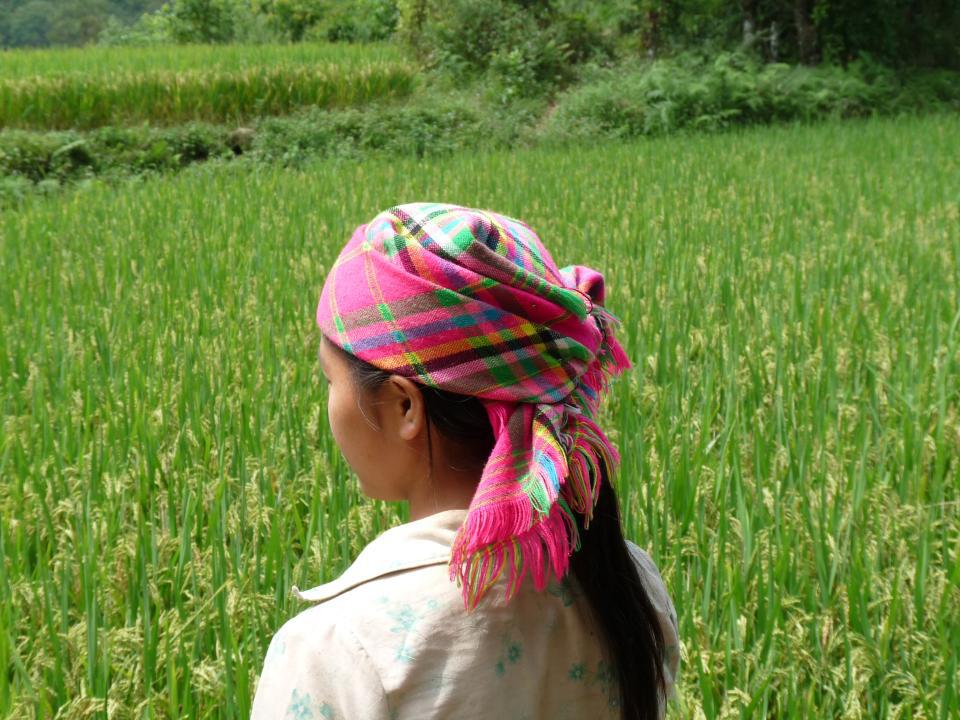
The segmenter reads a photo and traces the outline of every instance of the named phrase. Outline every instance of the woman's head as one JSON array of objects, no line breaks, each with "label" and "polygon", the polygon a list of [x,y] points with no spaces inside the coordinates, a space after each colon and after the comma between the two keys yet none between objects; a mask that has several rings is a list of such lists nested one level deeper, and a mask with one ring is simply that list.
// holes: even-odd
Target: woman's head
[{"label": "woman's head", "polygon": [[[477,398],[489,420],[493,441],[452,554],[451,573],[463,586],[465,604],[472,608],[503,574],[509,600],[529,571],[538,590],[544,588],[550,572],[561,579],[578,540],[576,513],[588,524],[598,497],[602,466],[614,470],[617,454],[593,419],[608,378],[630,365],[611,332],[613,320],[603,309],[603,276],[581,265],[560,269],[535,233],[523,222],[495,213],[450,205],[418,203],[393,207],[358,228],[331,268],[321,295],[316,321],[327,340],[348,355],[388,374],[378,383],[376,403],[389,401],[388,428],[404,429],[410,437],[380,441],[379,455],[396,450],[397,472],[409,472],[433,437],[422,420],[423,393],[441,392]],[[367,415],[345,410],[337,422],[356,429],[367,445],[378,445],[375,438],[361,429]],[[373,461],[359,449],[352,450],[356,466]],[[410,385],[404,379],[424,388],[415,399]],[[365,484],[373,488],[372,469],[367,468]],[[334,398],[331,410],[347,406]]]},{"label": "woman's head", "polygon": [[316,319],[322,331],[321,358],[331,383],[328,409],[332,431],[367,494],[388,499],[411,499],[425,487],[454,489],[470,507],[452,548],[450,575],[461,585],[466,608],[474,608],[493,585],[503,580],[508,601],[529,571],[536,589],[544,590],[549,572],[562,579],[571,565],[596,614],[619,675],[623,718],[656,718],[663,689],[663,642],[656,615],[623,541],[616,496],[610,483],[618,461],[617,453],[593,419],[610,378],[630,366],[612,331],[615,321],[603,308],[604,290],[602,275],[582,266],[558,268],[537,236],[527,225],[502,215],[457,206],[419,203],[391,208],[357,230],[333,266],[322,291]]}]

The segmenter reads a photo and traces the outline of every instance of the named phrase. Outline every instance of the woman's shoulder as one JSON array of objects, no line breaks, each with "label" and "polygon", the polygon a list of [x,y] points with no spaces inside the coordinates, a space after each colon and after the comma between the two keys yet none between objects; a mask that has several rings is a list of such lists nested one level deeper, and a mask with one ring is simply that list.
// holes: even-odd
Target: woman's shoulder
[{"label": "woman's shoulder", "polygon": [[674,606],[659,569],[649,554],[629,539],[626,543],[631,556],[636,566],[642,582],[658,610],[674,615]]},{"label": "woman's shoulder", "polygon": [[[370,578],[335,592],[318,590],[298,593],[300,599],[312,603],[283,625],[279,633],[310,644],[319,650],[327,645],[333,635],[341,636],[337,646],[363,655],[380,672],[385,672],[397,661],[405,662],[413,658],[413,645],[428,637],[435,644],[445,633],[457,633],[456,626],[468,621],[459,591],[449,578],[446,565],[435,564],[401,570],[393,573]],[[471,617],[468,622],[477,622],[478,617]]]},{"label": "woman's shoulder", "polygon": [[668,685],[671,689],[675,685],[679,671],[680,653],[680,646],[678,620],[674,603],[658,568],[649,554],[634,543],[628,540],[627,546],[637,568],[641,580],[659,617],[661,630],[664,640],[664,659],[665,669],[668,675]]},{"label": "woman's shoulder", "polygon": [[[364,640],[376,635],[406,634],[415,629],[424,633],[430,625],[449,627],[451,623],[468,621],[473,624],[491,620],[490,612],[468,613],[464,611],[460,589],[450,580],[447,566],[439,561],[422,566],[404,569],[365,579],[361,582],[337,587],[333,584],[302,592],[294,591],[300,599],[312,603],[284,624],[280,632],[289,636],[303,636],[319,644],[331,632],[351,633]],[[631,541],[626,541],[627,547],[655,609],[662,617],[671,636],[677,636],[677,617],[673,601],[657,565],[648,553]],[[492,597],[482,607],[493,611],[494,616],[507,615],[502,603]]]},{"label": "woman's shoulder", "polygon": [[333,583],[294,594],[308,605],[281,626],[269,646],[257,694],[254,718],[275,717],[267,709],[294,708],[293,716],[311,717],[301,709],[307,708],[317,717],[346,717],[385,718],[388,693],[394,691],[410,668],[412,661],[425,644],[443,643],[442,634],[454,630],[452,602],[440,596],[450,585],[443,566],[435,565],[405,569],[365,578],[346,574]]},{"label": "woman's shoulder", "polygon": [[296,593],[301,600],[311,604],[299,614],[303,616],[300,622],[306,624],[334,622],[365,626],[371,617],[389,618],[395,607],[414,605],[436,610],[442,605],[449,605],[451,598],[460,596],[449,591],[456,586],[449,580],[446,565],[436,564],[404,569],[368,579],[335,592],[325,592],[320,589]]},{"label": "woman's shoulder", "polygon": [[[461,593],[449,576],[447,565],[439,562],[365,578],[364,582],[345,583],[299,594],[313,603],[285,623],[274,639],[264,670],[272,675],[265,687],[285,702],[301,702],[308,694],[341,711],[348,703],[369,703],[373,706],[435,704],[438,697],[458,708],[474,701],[462,689],[461,678],[486,678],[483,688],[507,684],[516,689],[541,680],[545,673],[572,692],[581,673],[605,693],[605,662],[573,577],[550,585],[545,592],[534,592],[531,585],[506,605],[496,592],[470,614],[464,610]],[[674,608],[653,559],[633,543],[627,543],[642,580],[658,612],[666,644],[665,668],[669,687],[675,682],[679,656]],[[355,697],[341,697],[332,691],[339,683],[364,690]],[[605,707],[605,702],[581,690],[570,696]],[[378,717],[367,710],[363,717]]]},{"label": "woman's shoulder", "polygon": [[364,647],[347,618],[339,614],[339,603],[320,603],[307,608],[288,620],[274,635],[267,651],[252,710],[252,720],[280,717],[347,717],[386,718],[386,695],[376,667],[367,656]]}]

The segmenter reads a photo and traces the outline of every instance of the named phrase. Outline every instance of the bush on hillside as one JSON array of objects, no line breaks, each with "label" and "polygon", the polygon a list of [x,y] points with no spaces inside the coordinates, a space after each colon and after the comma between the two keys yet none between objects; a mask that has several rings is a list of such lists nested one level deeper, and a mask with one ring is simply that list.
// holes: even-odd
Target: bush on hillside
[{"label": "bush on hillside", "polygon": [[399,15],[395,0],[335,0],[328,5],[325,13],[321,20],[307,31],[304,39],[332,42],[373,42],[385,40],[392,37],[396,29]]},{"label": "bush on hillside", "polygon": [[0,175],[24,178],[33,182],[52,181],[65,182],[107,173],[134,173],[152,170],[174,170],[196,162],[232,155],[227,128],[193,123],[181,127],[158,129],[146,128],[104,128],[88,133],[72,131],[41,133],[13,130],[0,133]]},{"label": "bush on hillside", "polygon": [[350,110],[336,113],[320,112],[307,113],[295,118],[274,118],[261,121],[253,146],[253,153],[258,159],[280,161],[289,165],[296,165],[311,158],[328,156],[353,157],[376,152],[419,157],[442,154],[495,141],[498,133],[489,127],[489,123],[477,109],[455,101],[441,102],[425,106],[379,108],[368,111]]},{"label": "bush on hillside", "polygon": [[629,137],[664,134],[682,129],[718,130],[735,125],[747,125],[831,117],[853,117],[879,113],[960,106],[960,91],[956,73],[927,73],[906,83],[889,70],[867,63],[853,63],[848,70],[833,66],[810,67],[761,63],[745,55],[724,53],[711,60],[687,55],[637,66],[599,71],[587,82],[562,96],[543,134],[554,137]]},{"label": "bush on hillside", "polygon": [[613,42],[590,16],[565,9],[565,5],[539,0],[532,2],[521,0],[452,0],[442,3],[422,0],[400,4],[400,36],[429,66],[463,80],[488,74],[507,99],[544,94],[571,81],[576,77],[578,65],[592,59],[609,59],[613,53]]}]

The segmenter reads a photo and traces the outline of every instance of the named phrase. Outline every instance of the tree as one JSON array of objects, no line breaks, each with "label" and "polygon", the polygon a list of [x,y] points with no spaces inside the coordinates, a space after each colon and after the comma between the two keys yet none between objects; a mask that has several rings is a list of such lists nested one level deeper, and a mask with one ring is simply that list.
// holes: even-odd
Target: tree
[{"label": "tree", "polygon": [[793,0],[793,13],[797,36],[797,46],[800,63],[811,65],[817,63],[817,34],[812,15],[814,0]]},{"label": "tree", "polygon": [[421,57],[427,54],[426,50],[422,41],[425,28],[428,22],[437,16],[438,12],[436,0],[398,0],[398,12],[399,16],[397,30],[399,37]]},{"label": "tree", "polygon": [[235,9],[233,0],[174,0],[171,16],[171,27],[174,40],[181,43],[225,43],[233,40],[235,28]]},{"label": "tree", "polygon": [[105,25],[109,10],[106,0],[67,0],[58,7],[56,15],[52,18],[47,38],[50,43],[56,45],[82,45],[95,40]]},{"label": "tree", "polygon": [[108,15],[113,16],[125,24],[133,24],[145,14],[156,12],[164,5],[165,0],[108,0]]},{"label": "tree", "polygon": [[844,62],[867,54],[885,64],[896,66],[919,66],[960,68],[960,49],[956,40],[960,33],[960,3],[952,0],[817,0],[813,12],[821,54],[827,62]]},{"label": "tree", "polygon": [[323,4],[321,0],[256,0],[256,6],[258,11],[266,16],[273,27],[279,32],[294,42],[302,40],[307,30],[322,19],[323,13]]},{"label": "tree", "polygon": [[48,35],[50,30],[51,18],[55,15],[56,9],[53,3],[46,0],[32,0],[17,8],[10,14],[7,40],[10,46],[43,46],[49,43]]},{"label": "tree", "polygon": [[754,44],[756,38],[757,26],[756,9],[757,11],[757,0],[740,0],[740,4],[742,16],[742,45],[746,48],[751,48]]}]

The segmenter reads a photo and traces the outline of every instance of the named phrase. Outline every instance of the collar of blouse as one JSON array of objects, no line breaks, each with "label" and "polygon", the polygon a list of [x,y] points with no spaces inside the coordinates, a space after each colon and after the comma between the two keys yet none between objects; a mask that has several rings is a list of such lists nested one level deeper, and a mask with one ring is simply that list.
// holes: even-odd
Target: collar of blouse
[{"label": "collar of blouse", "polygon": [[393,573],[430,565],[449,563],[453,541],[467,514],[467,509],[454,509],[444,511],[394,527],[382,533],[365,547],[351,566],[336,580],[302,591],[293,585],[292,593],[301,600],[309,602],[320,602],[328,600],[370,580]]}]

